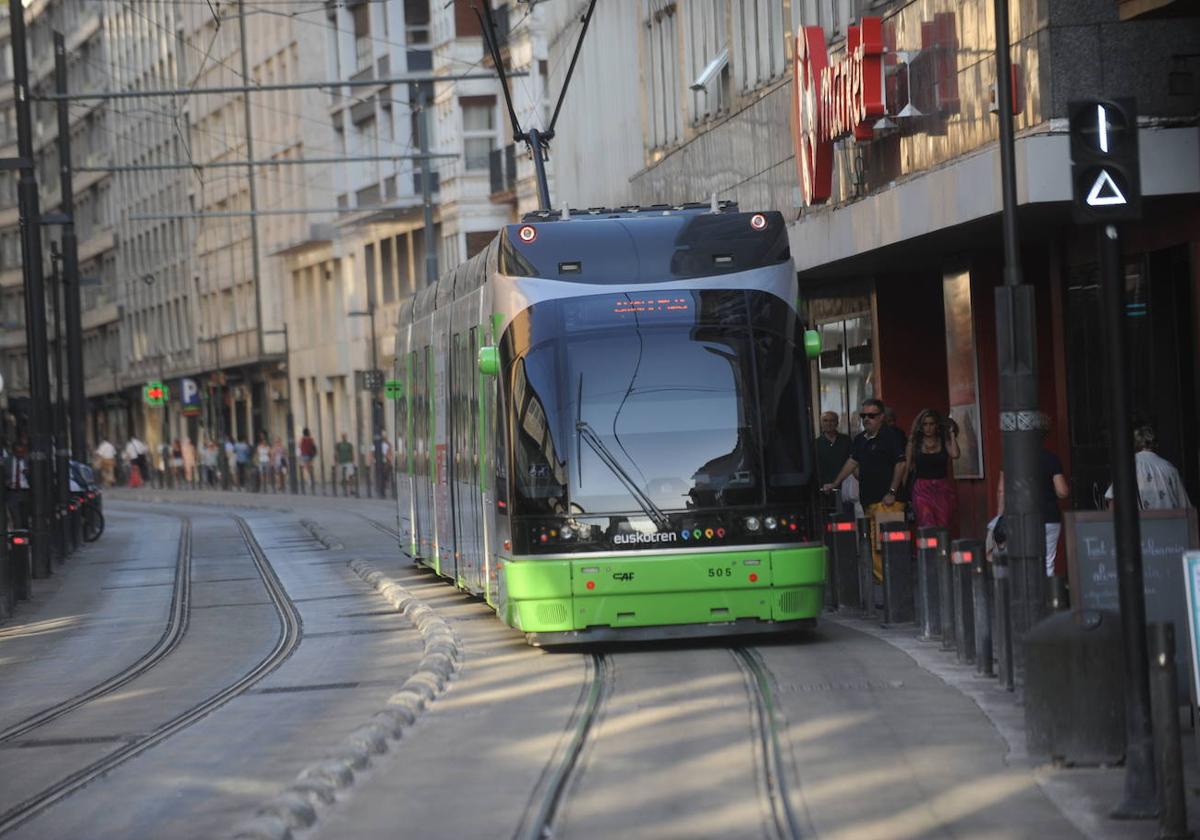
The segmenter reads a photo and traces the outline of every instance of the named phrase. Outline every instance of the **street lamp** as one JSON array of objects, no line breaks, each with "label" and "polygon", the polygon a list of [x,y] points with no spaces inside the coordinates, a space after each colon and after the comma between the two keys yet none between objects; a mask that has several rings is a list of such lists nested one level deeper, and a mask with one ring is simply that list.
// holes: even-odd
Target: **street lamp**
[{"label": "street lamp", "polygon": [[374,296],[370,287],[368,287],[368,308],[364,311],[350,311],[346,314],[351,317],[368,317],[370,321],[371,371],[366,384],[371,394],[371,417],[375,471],[375,482],[380,498],[384,497],[384,473],[382,459],[382,409],[378,399],[378,391],[382,384],[378,364],[378,351],[375,321],[375,305]]},{"label": "street lamp", "polygon": [[285,322],[280,330],[262,330],[262,336],[279,334],[283,336],[284,344],[285,366],[287,373],[287,404],[286,423],[287,453],[289,492],[293,494],[298,494],[298,484],[294,432],[295,428],[291,388],[290,349],[288,327]]}]

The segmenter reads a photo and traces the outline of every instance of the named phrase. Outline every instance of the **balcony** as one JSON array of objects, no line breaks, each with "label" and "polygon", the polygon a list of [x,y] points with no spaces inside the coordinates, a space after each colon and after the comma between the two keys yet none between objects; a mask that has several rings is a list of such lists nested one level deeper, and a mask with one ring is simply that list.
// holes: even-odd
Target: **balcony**
[{"label": "balcony", "polygon": [[505,147],[491,151],[489,157],[490,192],[494,196],[500,194],[511,193],[515,190],[516,176],[516,148],[514,144],[510,144]]}]

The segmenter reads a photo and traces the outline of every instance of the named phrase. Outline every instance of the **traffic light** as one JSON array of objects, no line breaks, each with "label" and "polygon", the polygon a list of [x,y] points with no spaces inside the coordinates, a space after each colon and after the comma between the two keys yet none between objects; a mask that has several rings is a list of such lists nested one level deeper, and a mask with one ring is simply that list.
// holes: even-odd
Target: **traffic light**
[{"label": "traffic light", "polygon": [[1102,223],[1140,219],[1142,210],[1136,105],[1132,98],[1073,100],[1069,104],[1069,128],[1072,169],[1073,214],[1076,221],[1082,223]]}]

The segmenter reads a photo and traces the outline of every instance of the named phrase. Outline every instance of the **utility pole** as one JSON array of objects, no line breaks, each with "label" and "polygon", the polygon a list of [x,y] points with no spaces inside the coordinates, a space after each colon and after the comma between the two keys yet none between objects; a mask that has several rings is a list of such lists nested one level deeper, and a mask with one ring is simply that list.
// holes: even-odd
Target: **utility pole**
[{"label": "utility pole", "polygon": [[295,451],[295,425],[292,398],[290,356],[290,346],[288,326],[285,322],[280,330],[266,330],[263,335],[282,334],[284,342],[284,354],[288,380],[287,393],[286,436],[289,490],[294,496],[298,491],[298,478]]},{"label": "utility pole", "polygon": [[[70,501],[69,470],[69,456],[67,440],[67,410],[65,400],[63,366],[64,335],[61,313],[59,284],[61,278],[59,270],[62,258],[57,243],[50,241],[51,270],[51,293],[55,332],[55,348],[54,361],[56,385],[55,426],[55,456],[57,496],[56,502],[65,511]],[[56,539],[62,538],[62,534],[56,534]]]},{"label": "utility pole", "polygon": [[[258,233],[253,138],[251,108],[248,93],[242,93],[247,156],[247,166],[250,230],[256,314],[257,351],[259,356],[263,356],[264,348],[262,296],[261,287],[261,259]],[[240,36],[241,74],[244,82],[250,84],[250,68],[248,55],[244,0],[238,0],[238,12]]]},{"label": "utility pole", "polygon": [[433,174],[429,154],[429,95],[424,85],[418,84],[419,119],[418,124],[419,146],[421,165],[421,186],[422,190],[425,257],[425,286],[430,285],[436,281],[438,275],[437,244],[435,240],[433,216],[432,181]]},{"label": "utility pole", "polygon": [[50,433],[51,425],[44,282],[43,275],[38,188],[35,173],[24,6],[21,0],[9,0],[9,19],[19,162],[18,201],[22,248],[26,333],[29,361],[31,406],[30,413],[30,479],[32,499],[31,547],[33,574],[37,577],[48,577],[51,572],[49,545],[50,480],[49,471]]},{"label": "utility pole", "polygon": [[[71,156],[71,135],[67,102],[61,99],[57,104],[59,158],[60,162],[60,209],[66,218],[62,227],[62,262],[67,361],[67,377],[69,384],[70,430],[70,450],[76,460],[87,462],[87,451],[85,429],[85,389],[82,350],[81,297],[78,266],[78,242],[74,224],[73,171]],[[54,32],[56,93],[67,93],[67,75],[65,43],[63,33]]]},{"label": "utility pole", "polygon": [[1039,461],[1045,418],[1038,410],[1037,342],[1034,288],[1023,282],[1017,225],[1017,204],[1008,0],[994,0],[998,119],[1003,203],[1004,284],[995,291],[999,377],[1000,424],[1003,451],[1005,514],[1009,534],[1008,553],[1011,593],[1012,630],[1015,673],[1023,674],[1023,650],[1020,639],[1044,616],[1044,522],[1040,507]]}]

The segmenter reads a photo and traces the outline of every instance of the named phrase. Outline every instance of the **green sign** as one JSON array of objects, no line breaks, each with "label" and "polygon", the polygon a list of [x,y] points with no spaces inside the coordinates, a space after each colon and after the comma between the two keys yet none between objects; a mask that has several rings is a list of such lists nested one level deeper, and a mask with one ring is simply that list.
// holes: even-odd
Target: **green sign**
[{"label": "green sign", "polygon": [[386,399],[395,400],[402,398],[403,394],[403,381],[394,379],[385,381],[384,387],[384,391]]},{"label": "green sign", "polygon": [[162,406],[169,400],[169,390],[161,381],[151,381],[146,384],[143,389],[143,395],[146,405],[151,406]]}]

